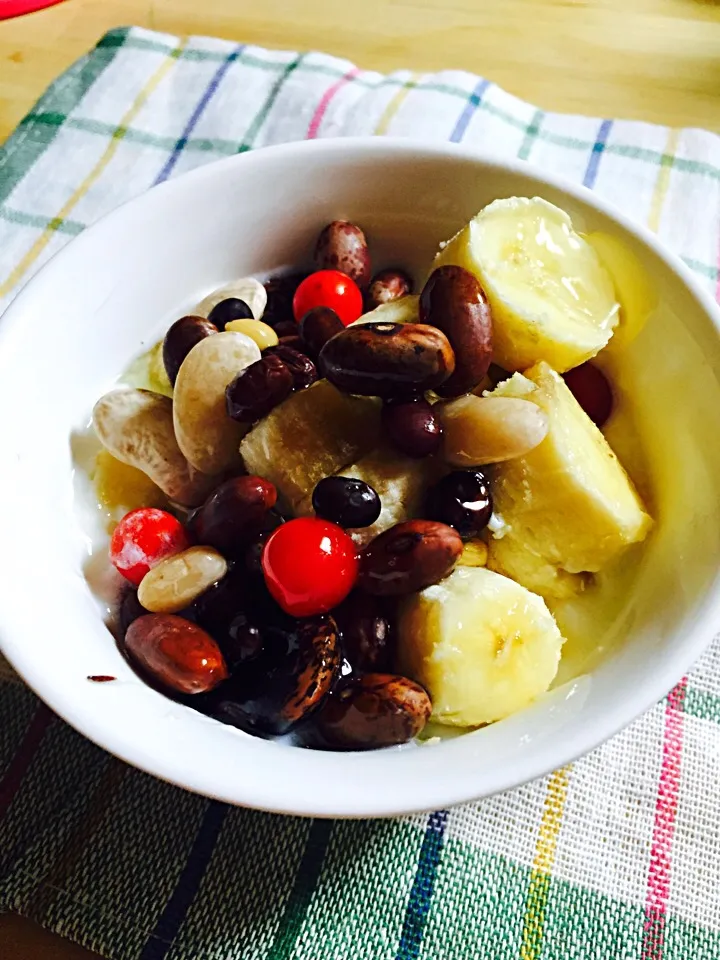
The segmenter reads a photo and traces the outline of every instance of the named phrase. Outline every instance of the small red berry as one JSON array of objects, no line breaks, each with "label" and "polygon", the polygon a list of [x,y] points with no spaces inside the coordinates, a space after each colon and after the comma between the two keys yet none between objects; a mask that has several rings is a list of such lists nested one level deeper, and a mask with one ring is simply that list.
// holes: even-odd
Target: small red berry
[{"label": "small red berry", "polygon": [[354,586],[359,571],[355,544],[342,528],[331,522],[317,518],[299,518],[288,522],[276,529],[267,540],[262,555],[262,568],[269,591],[280,606],[292,616],[306,617],[327,612],[344,600]]},{"label": "small red berry", "polygon": [[613,403],[613,396],[611,387],[604,373],[596,366],[590,362],[586,362],[564,374],[564,379],[568,387],[583,410],[600,429],[606,423],[612,411]]},{"label": "small red berry", "polygon": [[125,515],[116,527],[111,539],[110,550],[110,558],[115,567],[128,581],[138,586],[147,572],[165,558],[185,550],[190,544],[186,530],[180,522],[168,512],[155,508],[138,508]]},{"label": "small red berry", "polygon": [[309,275],[298,287],[293,298],[293,313],[298,324],[308,312],[318,307],[326,307],[334,311],[346,327],[360,317],[363,311],[363,296],[358,286],[350,277],[338,270],[321,270]]}]

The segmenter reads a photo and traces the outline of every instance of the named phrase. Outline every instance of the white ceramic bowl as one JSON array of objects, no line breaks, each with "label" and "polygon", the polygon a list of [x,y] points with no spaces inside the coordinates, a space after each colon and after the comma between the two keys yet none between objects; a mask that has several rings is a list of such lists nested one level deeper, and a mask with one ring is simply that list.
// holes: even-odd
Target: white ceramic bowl
[{"label": "white ceramic bowl", "polygon": [[[302,815],[381,816],[447,806],[515,787],[566,763],[600,744],[663,696],[701,652],[720,623],[717,588],[720,547],[720,343],[718,310],[680,261],[663,250],[649,232],[634,225],[590,193],[519,163],[501,163],[453,146],[371,139],[317,141],[268,149],[215,163],[157,188],[113,213],[69,244],[24,290],[0,323],[0,495],[4,504],[1,564],[0,641],[4,653],[36,692],[70,724],[112,753],[153,774],[191,790],[237,804]],[[235,277],[305,261],[320,227],[337,216],[361,222],[372,239],[377,262],[400,262],[422,269],[440,242],[490,200],[511,195],[540,195],[568,210],[580,229],[602,229],[620,236],[642,261],[660,295],[661,308],[623,360],[622,387],[633,396],[653,476],[657,528],[646,547],[641,573],[612,627],[625,642],[588,676],[507,720],[436,745],[347,754],[314,752],[253,738],[171,702],[138,680],[119,654],[82,574],[87,551],[74,506],[70,436],[129,360],[206,292]],[[96,673],[117,676],[117,683],[93,684],[85,678]]]}]

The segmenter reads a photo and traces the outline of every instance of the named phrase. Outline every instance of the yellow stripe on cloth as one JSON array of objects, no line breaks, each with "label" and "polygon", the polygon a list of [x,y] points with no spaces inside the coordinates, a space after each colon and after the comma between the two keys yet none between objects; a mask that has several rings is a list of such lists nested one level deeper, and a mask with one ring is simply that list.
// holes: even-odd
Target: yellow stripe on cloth
[{"label": "yellow stripe on cloth", "polygon": [[655,233],[659,230],[662,212],[667,196],[670,184],[673,161],[678,148],[681,131],[677,129],[671,129],[668,134],[661,164],[654,189],[647,223],[649,228]]},{"label": "yellow stripe on cloth", "polygon": [[379,120],[375,129],[374,134],[378,136],[388,134],[389,126],[412,89],[416,87],[421,75],[413,73],[396,92],[388,103]]},{"label": "yellow stripe on cloth", "polygon": [[571,767],[567,766],[553,773],[548,783],[543,812],[536,845],[536,849],[527,896],[520,953],[520,960],[539,960],[542,952],[543,933],[550,882],[550,874],[554,864],[557,842],[562,822]]},{"label": "yellow stripe on cloth", "polygon": [[175,49],[168,53],[158,68],[148,80],[122,118],[103,154],[95,166],[66,202],[58,213],[45,228],[40,236],[0,286],[0,298],[8,294],[32,266],[50,241],[59,224],[66,219],[77,204],[89,191],[98,180],[111,161],[130,126],[148,99],[177,61],[188,42],[188,38],[183,38]]}]

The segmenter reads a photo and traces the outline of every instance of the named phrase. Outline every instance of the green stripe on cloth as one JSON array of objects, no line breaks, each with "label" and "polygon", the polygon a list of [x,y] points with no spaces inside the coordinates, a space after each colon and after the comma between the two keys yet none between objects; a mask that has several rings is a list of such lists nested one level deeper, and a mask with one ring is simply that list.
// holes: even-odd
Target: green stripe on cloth
[{"label": "green stripe on cloth", "polygon": [[699,719],[712,721],[716,723],[720,723],[720,696],[709,692],[690,687],[689,686],[685,693],[683,708],[685,714]]},{"label": "green stripe on cloth", "polygon": [[543,112],[537,109],[526,129],[525,136],[518,152],[518,158],[522,160],[528,160],[533,145],[540,132],[543,116]]},{"label": "green stripe on cloth", "polygon": [[241,153],[251,149],[263,124],[273,108],[285,84],[296,70],[301,66],[305,55],[300,54],[286,66],[282,73],[277,79],[265,101],[251,122],[237,151]]},{"label": "green stripe on cloth", "polygon": [[[109,46],[105,41],[110,35],[102,39],[92,53],[75,64],[61,77],[50,86],[15,132],[0,149],[0,205],[4,202],[18,183],[53,142],[66,116],[77,107],[85,95],[113,61],[128,38],[128,28],[112,32],[112,42]],[[50,115],[58,118],[58,122],[50,124],[34,123],[32,117],[38,113]]]},{"label": "green stripe on cloth", "polygon": [[43,230],[47,228],[74,236],[78,235],[86,226],[72,219],[61,220],[23,212],[6,206],[0,206],[0,218],[19,225],[32,227]]}]

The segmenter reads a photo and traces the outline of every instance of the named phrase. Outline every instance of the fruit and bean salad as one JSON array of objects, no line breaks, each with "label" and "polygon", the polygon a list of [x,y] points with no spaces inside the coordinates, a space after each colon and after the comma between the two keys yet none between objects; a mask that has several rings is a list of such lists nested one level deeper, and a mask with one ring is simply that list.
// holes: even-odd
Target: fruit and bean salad
[{"label": "fruit and bean salad", "polygon": [[622,276],[600,243],[577,233],[567,213],[539,198],[513,198],[492,202],[441,248],[416,294],[411,276],[398,266],[372,270],[371,247],[360,225],[337,219],[320,231],[311,270],[237,281],[216,291],[171,325],[163,340],[144,358],[143,375],[103,396],[94,407],[93,426],[102,446],[94,477],[101,501],[130,508],[111,531],[110,559],[125,581],[117,615],[120,648],[141,676],[162,692],[225,723],[264,738],[291,734],[299,746],[353,751],[405,743],[421,734],[428,721],[467,729],[495,722],[521,710],[551,687],[564,643],[552,606],[594,588],[595,577],[647,536],[653,522],[635,487],[600,431],[613,410],[613,389],[601,361],[616,332],[627,342],[642,326],[624,305]]}]

